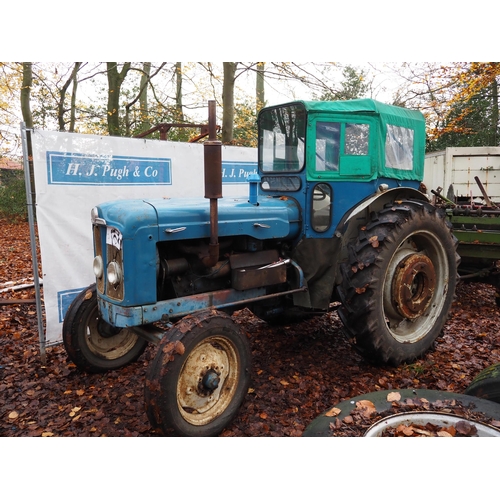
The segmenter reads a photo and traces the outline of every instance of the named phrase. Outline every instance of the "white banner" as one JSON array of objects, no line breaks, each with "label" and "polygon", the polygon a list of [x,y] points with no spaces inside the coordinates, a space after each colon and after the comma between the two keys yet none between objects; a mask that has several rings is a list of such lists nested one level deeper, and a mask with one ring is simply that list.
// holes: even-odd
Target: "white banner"
[{"label": "white banner", "polygon": [[[48,346],[61,342],[63,318],[68,306],[79,291],[95,281],[92,270],[93,248],[90,212],[92,207],[102,202],[115,199],[177,197],[198,197],[204,200],[204,160],[203,145],[165,141],[88,135],[34,130],[32,134],[32,139],[36,195],[36,213],[43,274],[43,292],[46,317],[46,341]],[[257,170],[257,150],[252,148],[222,147],[223,196],[248,197],[247,175]]]}]

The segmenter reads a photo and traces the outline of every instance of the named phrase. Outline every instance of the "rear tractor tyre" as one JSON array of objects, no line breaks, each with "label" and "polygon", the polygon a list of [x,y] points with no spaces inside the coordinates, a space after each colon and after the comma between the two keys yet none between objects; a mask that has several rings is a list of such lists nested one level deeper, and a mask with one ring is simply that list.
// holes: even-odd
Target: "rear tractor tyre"
[{"label": "rear tractor tyre", "polygon": [[98,373],[120,368],[138,359],[147,346],[147,341],[139,337],[129,329],[112,327],[102,320],[99,314],[98,308],[96,286],[93,284],[81,292],[70,305],[64,319],[62,332],[64,345],[67,353],[72,362],[81,370],[93,373]]},{"label": "rear tractor tyre", "polygon": [[156,355],[148,370],[145,383],[145,403],[147,415],[153,428],[159,430],[165,435],[191,436],[196,437],[214,436],[220,434],[236,415],[247,393],[250,381],[251,353],[248,341],[245,335],[228,315],[219,311],[212,310],[185,317],[173,326],[160,342]]},{"label": "rear tractor tyre", "polygon": [[377,363],[385,363],[396,366],[404,362],[409,362],[421,356],[430,348],[441,333],[448,316],[454,296],[459,258],[456,250],[458,243],[444,214],[428,203],[415,200],[404,200],[387,206],[378,213],[373,215],[371,220],[361,231],[356,242],[349,249],[349,262],[341,265],[342,281],[338,291],[343,305],[338,312],[344,324],[347,335],[357,350],[370,361]]}]

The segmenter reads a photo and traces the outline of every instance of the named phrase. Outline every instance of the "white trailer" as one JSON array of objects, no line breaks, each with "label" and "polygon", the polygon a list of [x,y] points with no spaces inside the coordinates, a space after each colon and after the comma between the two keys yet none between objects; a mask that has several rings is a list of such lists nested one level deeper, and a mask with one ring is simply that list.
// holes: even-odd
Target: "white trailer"
[{"label": "white trailer", "polygon": [[478,202],[483,199],[483,195],[475,177],[479,179],[491,201],[500,205],[500,147],[461,147],[457,148],[447,148],[443,151],[426,154],[424,166],[424,183],[428,190],[435,190],[440,187],[444,196],[453,201],[457,199],[464,200],[473,199]]}]

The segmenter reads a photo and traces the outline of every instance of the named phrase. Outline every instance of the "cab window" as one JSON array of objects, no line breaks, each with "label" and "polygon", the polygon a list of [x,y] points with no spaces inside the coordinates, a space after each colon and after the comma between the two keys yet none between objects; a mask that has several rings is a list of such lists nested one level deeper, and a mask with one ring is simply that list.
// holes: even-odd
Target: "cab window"
[{"label": "cab window", "polygon": [[340,143],[340,123],[322,122],[317,122],[316,127],[316,171],[338,171],[339,167]]},{"label": "cab window", "polygon": [[370,132],[370,124],[366,123],[348,122],[337,122],[317,121],[316,126],[315,159],[314,166],[314,171],[320,174],[330,172],[339,175],[366,175],[370,170],[369,150]]},{"label": "cab window", "polygon": [[303,168],[305,159],[306,110],[300,105],[288,105],[280,107],[264,109],[259,116],[259,166],[262,171],[267,173],[282,172],[292,172],[299,171]]},{"label": "cab window", "polygon": [[385,148],[385,158],[386,166],[390,168],[402,170],[412,170],[413,166],[414,129],[387,124],[387,130]]},{"label": "cab window", "polygon": [[364,156],[368,155],[368,148],[370,136],[370,125],[366,123],[317,122],[316,123],[316,172],[323,172],[328,171],[339,172],[340,156]]},{"label": "cab window", "polygon": [[313,229],[318,232],[325,232],[330,228],[332,217],[332,189],[330,185],[326,183],[319,183],[314,186],[312,197],[311,212],[311,224]]},{"label": "cab window", "polygon": [[368,155],[369,125],[365,123],[345,123],[345,140],[344,155]]}]

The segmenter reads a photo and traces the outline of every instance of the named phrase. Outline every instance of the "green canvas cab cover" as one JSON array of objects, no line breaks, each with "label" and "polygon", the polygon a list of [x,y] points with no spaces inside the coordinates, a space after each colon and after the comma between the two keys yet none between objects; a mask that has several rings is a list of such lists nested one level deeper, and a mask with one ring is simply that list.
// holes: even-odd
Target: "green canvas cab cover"
[{"label": "green canvas cab cover", "polygon": [[422,181],[425,152],[425,120],[423,114],[419,111],[386,104],[372,99],[358,99],[345,101],[296,101],[304,106],[308,115],[308,120],[337,119],[348,122],[349,116],[358,121],[366,117],[371,122],[375,121],[377,125],[375,130],[370,129],[370,143],[371,171],[369,177],[385,177],[398,179]]}]

